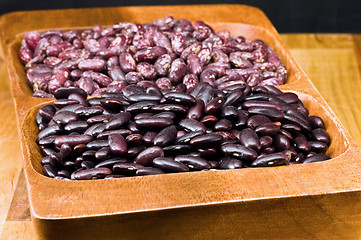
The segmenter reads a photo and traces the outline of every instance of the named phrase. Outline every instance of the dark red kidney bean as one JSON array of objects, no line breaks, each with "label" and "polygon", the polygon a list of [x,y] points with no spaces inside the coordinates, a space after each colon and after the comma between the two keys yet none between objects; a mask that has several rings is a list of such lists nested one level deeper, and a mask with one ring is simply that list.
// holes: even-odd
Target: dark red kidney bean
[{"label": "dark red kidney bean", "polygon": [[277,121],[282,120],[285,115],[283,112],[274,108],[266,107],[252,107],[248,109],[248,112],[252,114],[263,115],[267,117],[271,120],[273,121]]},{"label": "dark red kidney bean", "polygon": [[147,112],[145,113],[140,113],[134,116],[133,120],[134,118],[134,120],[139,119],[146,117],[151,117],[155,114]]},{"label": "dark red kidney bean", "polygon": [[[206,105],[210,102],[213,96],[213,89],[209,84],[205,84],[199,91],[196,96],[195,98],[197,99],[201,99],[204,103]],[[193,96],[195,95],[190,94]]]},{"label": "dark red kidney bean", "polygon": [[163,147],[174,143],[176,139],[177,135],[177,130],[176,126],[172,125],[172,126],[167,127],[162,130],[154,137],[153,142],[154,145],[157,146]]},{"label": "dark red kidney bean", "polygon": [[220,159],[219,168],[222,169],[233,169],[242,168],[243,164],[242,161],[239,160],[234,158],[226,157],[224,157]]},{"label": "dark red kidney bean", "polygon": [[263,101],[251,100],[247,100],[249,101],[245,101],[242,105],[242,109],[248,109],[252,107],[265,107],[274,108],[280,111],[282,111],[282,106],[279,105],[275,103]]},{"label": "dark red kidney bean", "polygon": [[181,154],[186,154],[190,152],[192,147],[190,145],[178,144],[177,145],[173,145],[167,146],[163,148],[165,155],[169,156],[170,155],[175,156]]},{"label": "dark red kidney bean", "polygon": [[292,134],[298,134],[301,130],[301,129],[298,125],[292,124],[282,124],[281,127],[281,129],[285,130],[291,133]]},{"label": "dark red kidney bean", "polygon": [[75,114],[84,117],[91,117],[89,116],[99,115],[103,113],[103,109],[99,107],[95,107],[91,106],[93,107],[82,107],[78,108],[75,110]]},{"label": "dark red kidney bean", "polygon": [[101,132],[103,132],[105,129],[105,124],[103,123],[97,123],[95,124],[90,126],[84,133],[85,135],[89,135],[95,137]]},{"label": "dark red kidney bean", "polygon": [[89,125],[87,122],[83,121],[74,121],[76,122],[72,122],[64,126],[64,130],[69,133],[71,132],[75,132],[82,133],[87,129],[88,129]]},{"label": "dark red kidney bean", "polygon": [[133,114],[134,113],[138,113],[147,110],[151,110],[152,108],[153,107],[158,105],[158,103],[153,101],[143,101],[141,102],[140,102],[132,104],[126,108],[126,111]]},{"label": "dark red kidney bean", "polygon": [[71,173],[69,171],[65,170],[61,170],[57,172],[57,177],[62,177],[62,180],[69,179],[71,178]]},{"label": "dark red kidney bean", "polygon": [[208,148],[206,149],[201,148],[197,149],[198,152],[200,157],[201,157],[208,160],[213,159],[214,159],[219,155],[216,149],[214,148]]},{"label": "dark red kidney bean", "polygon": [[258,94],[254,94],[248,95],[244,97],[244,101],[269,101],[269,98],[272,97],[270,94],[264,93],[256,93]]},{"label": "dark red kidney bean", "polygon": [[139,146],[129,147],[127,152],[125,156],[128,159],[133,159],[142,151],[147,147],[141,145]]},{"label": "dark red kidney bean", "polygon": [[271,146],[273,142],[273,138],[269,136],[263,136],[259,138],[261,147],[261,149],[264,149]]},{"label": "dark red kidney bean", "polygon": [[85,98],[83,98],[80,94],[74,93],[72,95],[71,93],[68,97],[69,100],[75,100],[77,101],[82,105],[86,107],[90,106],[89,105]]},{"label": "dark red kidney bean", "polygon": [[259,135],[265,135],[272,136],[277,134],[280,130],[280,126],[277,125],[273,123],[265,123],[260,125],[255,128],[255,132]]},{"label": "dark red kidney bean", "polygon": [[115,179],[119,178],[128,177],[126,175],[116,174],[112,174],[105,176],[104,179]]},{"label": "dark red kidney bean", "polygon": [[112,173],[112,172],[110,169],[106,168],[90,168],[92,169],[87,169],[79,171],[74,174],[74,178],[78,180],[87,180],[94,179],[103,178],[108,175]]},{"label": "dark red kidney bean", "polygon": [[160,129],[166,127],[167,127],[173,124],[173,120],[169,118],[164,117],[160,117],[154,118],[156,117],[153,117],[149,118],[143,118],[135,120],[135,123],[138,127],[150,129]]},{"label": "dark red kidney bean", "polygon": [[98,150],[105,147],[109,147],[109,141],[107,140],[95,140],[93,141],[92,141],[86,144],[87,148],[87,149],[92,150]]},{"label": "dark red kidney bean", "polygon": [[179,144],[185,144],[190,142],[193,138],[204,134],[204,131],[200,130],[201,131],[192,131],[188,133],[184,134],[184,135],[177,139],[176,143]]},{"label": "dark red kidney bean", "polygon": [[163,54],[156,60],[154,64],[154,68],[157,74],[157,75],[163,77],[168,75],[169,71],[172,61],[172,57],[168,54]]},{"label": "dark red kidney bean", "polygon": [[175,161],[185,164],[190,170],[198,170],[211,169],[212,165],[206,160],[200,157],[193,156],[189,155],[179,155],[175,157]]},{"label": "dark red kidney bean", "polygon": [[238,111],[236,107],[232,106],[223,106],[222,109],[222,117],[229,119],[230,119],[234,120],[238,118]]},{"label": "dark red kidney bean", "polygon": [[42,166],[46,165],[50,165],[54,167],[55,165],[56,167],[57,162],[52,158],[49,157],[51,156],[44,156],[41,161],[41,164]]},{"label": "dark red kidney bean", "polygon": [[118,129],[127,124],[131,118],[131,114],[128,112],[120,112],[112,117],[104,126],[105,130],[111,130]]},{"label": "dark red kidney bean", "polygon": [[186,131],[187,132],[201,131],[205,132],[206,128],[202,123],[194,119],[182,119],[179,123],[179,127],[180,127]]},{"label": "dark red kidney bean", "polygon": [[153,145],[153,141],[155,137],[157,134],[158,133],[153,131],[149,131],[145,133],[142,139],[142,140],[145,144],[146,145],[150,146]]},{"label": "dark red kidney bean", "polygon": [[126,73],[133,71],[135,71],[136,67],[136,63],[131,54],[129,53],[123,52],[125,53],[121,53],[119,57],[119,63],[122,70]]},{"label": "dark red kidney bean", "polygon": [[183,78],[187,73],[187,66],[182,59],[178,58],[172,62],[168,77],[170,77],[169,78],[173,84],[173,85],[178,84],[180,83]]},{"label": "dark red kidney bean", "polygon": [[330,136],[329,135],[324,129],[320,128],[317,128],[312,130],[312,139],[316,141],[320,141],[326,143],[328,145],[330,144],[331,140]]},{"label": "dark red kidney bean", "polygon": [[163,97],[163,94],[159,88],[155,86],[150,86],[152,87],[147,87],[146,92],[146,94],[152,95],[156,95],[162,97]]},{"label": "dark red kidney bean", "polygon": [[79,144],[86,144],[93,140],[93,137],[89,135],[83,135],[79,134],[81,135],[66,135],[57,137],[54,141],[54,144],[59,147],[63,144],[66,143],[73,147]]},{"label": "dark red kidney bean", "polygon": [[52,161],[56,162],[57,167],[58,166],[62,166],[63,164],[63,158],[60,153],[56,152],[54,152],[49,156]]},{"label": "dark red kidney bean", "polygon": [[161,100],[161,96],[157,95],[141,94],[133,94],[129,96],[128,95],[128,100],[132,102],[150,101],[155,101],[157,102]]},{"label": "dark red kidney bean", "polygon": [[[111,96],[107,96],[103,94],[110,94],[108,93],[104,93],[103,92],[102,97],[115,98],[123,97],[128,97],[130,95],[135,94],[139,94],[144,93],[144,90],[141,88],[135,85],[128,85],[128,86],[123,89],[122,89],[121,93],[112,93],[112,95]],[[115,95],[117,96],[112,96]]]},{"label": "dark red kidney bean", "polygon": [[261,125],[268,123],[272,123],[272,122],[267,116],[261,115],[255,115],[248,118],[247,123],[247,127],[254,129]]},{"label": "dark red kidney bean", "polygon": [[215,98],[205,105],[204,113],[209,115],[213,115],[216,114],[221,111],[221,109],[224,103],[224,98],[222,97],[217,97]]},{"label": "dark red kidney bean", "polygon": [[281,151],[288,150],[290,147],[290,142],[288,138],[283,135],[279,134],[278,134],[274,137],[273,142],[273,144],[275,148],[277,151]]},{"label": "dark red kidney bean", "polygon": [[284,116],[284,120],[289,123],[297,125],[303,130],[307,131],[311,131],[311,127],[308,121],[307,121],[292,114],[286,113]]},{"label": "dark red kidney bean", "polygon": [[108,158],[112,156],[111,153],[112,155],[110,148],[111,147],[106,147],[102,148],[96,151],[95,155],[95,159],[99,162],[99,161],[103,161]]},{"label": "dark red kidney bean", "polygon": [[176,114],[172,112],[159,112],[161,113],[154,114],[153,117],[164,117],[169,118],[175,120],[176,116]]},{"label": "dark red kidney bean", "polygon": [[94,168],[95,164],[93,162],[89,161],[84,161],[82,162],[81,162],[80,166],[84,169],[89,169]]},{"label": "dark red kidney bean", "polygon": [[56,110],[53,105],[48,105],[50,104],[46,105],[40,108],[38,112],[41,117],[46,121],[49,122],[52,118],[54,115],[56,111]]},{"label": "dark red kidney bean", "polygon": [[277,99],[278,98],[284,101],[289,104],[296,103],[299,99],[297,95],[297,94],[289,92],[287,92],[277,95]]},{"label": "dark red kidney bean", "polygon": [[118,156],[124,155],[127,151],[127,143],[123,136],[121,134],[117,133],[111,133],[108,138],[108,140],[111,152],[115,155]]},{"label": "dark red kidney bean", "polygon": [[86,122],[89,126],[90,125],[98,123],[107,123],[112,117],[112,115],[95,115],[97,116],[93,116],[87,119]]},{"label": "dark red kidney bean", "polygon": [[177,132],[177,139],[181,137],[186,134],[186,132],[182,130],[178,131]]},{"label": "dark red kidney bean", "polygon": [[208,133],[210,134],[206,134],[198,136],[197,136],[191,139],[190,143],[191,145],[199,148],[206,147],[218,146],[221,142],[224,139],[219,134],[213,133]]},{"label": "dark red kidney bean", "polygon": [[196,99],[192,96],[188,94],[184,93],[174,92],[170,92],[166,94],[165,93],[164,98],[168,101],[166,102],[171,102],[183,104],[188,105],[194,105],[196,101]]},{"label": "dark red kidney bean", "polygon": [[167,172],[185,172],[189,171],[189,168],[184,164],[180,162],[176,161],[171,158],[167,157],[158,157],[154,159],[153,160],[153,166],[159,168],[160,168]]},{"label": "dark red kidney bean", "polygon": [[142,168],[137,170],[136,172],[136,176],[140,176],[151,175],[163,174],[165,173],[162,169],[150,167],[144,167]]},{"label": "dark red kidney bean", "polygon": [[61,133],[62,129],[59,125],[55,124],[56,125],[49,126],[42,131],[38,133],[37,140],[35,141],[40,142],[38,141],[46,137],[53,135],[57,135]]},{"label": "dark red kidney bean", "polygon": [[50,164],[45,164],[43,167],[43,171],[44,175],[49,177],[54,178],[57,174],[57,173],[53,167],[54,166],[48,165]]},{"label": "dark red kidney bean", "polygon": [[161,105],[152,106],[151,109],[153,112],[157,112],[170,111],[176,113],[180,113],[184,114],[187,113],[188,109],[187,107],[182,105],[176,104],[159,104]]},{"label": "dark red kidney bean", "polygon": [[233,125],[231,121],[227,119],[222,119],[218,121],[214,126],[214,130],[219,131],[227,131],[231,130]]},{"label": "dark red kidney bean", "polygon": [[239,140],[241,144],[258,152],[261,148],[261,145],[258,137],[255,131],[250,128],[246,128],[241,131],[239,136]]},{"label": "dark red kidney bean", "polygon": [[139,164],[145,166],[150,166],[152,163],[153,159],[157,158],[158,157],[162,157],[164,156],[164,152],[163,149],[158,146],[155,146],[147,148],[138,154],[138,156],[134,159],[134,163]]},{"label": "dark red kidney bean", "polygon": [[302,162],[303,163],[308,163],[317,162],[324,161],[330,159],[330,157],[328,155],[324,154],[316,154],[312,156],[304,159]]},{"label": "dark red kidney bean", "polygon": [[65,111],[61,112],[57,112],[52,119],[53,122],[63,125],[65,125],[69,123],[77,121],[79,118],[77,114],[73,112],[68,111]]},{"label": "dark red kidney bean", "polygon": [[70,95],[74,93],[81,95],[84,99],[85,98],[87,97],[87,93],[83,90],[79,88],[75,87],[70,87],[66,88],[64,87],[60,87],[54,91],[54,97],[57,99],[67,99],[69,96]]},{"label": "dark red kidney bean", "polygon": [[143,136],[140,134],[131,134],[126,137],[126,142],[130,145],[139,145],[141,144],[143,140]]},{"label": "dark red kidney bean", "polygon": [[325,126],[324,121],[322,120],[323,119],[317,116],[309,116],[308,120],[312,128],[312,129],[319,128],[324,128]]},{"label": "dark red kidney bean", "polygon": [[127,159],[125,158],[111,158],[113,159],[108,159],[101,162],[94,166],[96,167],[93,168],[99,168],[103,167],[111,169],[113,169],[113,167],[115,164],[122,163],[126,163],[127,161]]},{"label": "dark red kidney bean", "polygon": [[235,128],[241,130],[239,129],[243,129],[247,124],[248,120],[248,116],[242,111],[238,111],[238,116],[234,123]]},{"label": "dark red kidney bean", "polygon": [[100,132],[100,133],[96,135],[98,136],[96,136],[98,140],[104,140],[108,139],[108,136],[112,133],[118,133],[125,137],[133,133],[131,130],[127,129],[116,129],[118,130],[113,130]]},{"label": "dark red kidney bean", "polygon": [[311,151],[312,151],[319,154],[324,153],[325,153],[328,148],[328,145],[326,143],[319,141],[309,141],[309,143],[311,147]]},{"label": "dark red kidney bean", "polygon": [[219,136],[223,136],[222,137],[224,141],[230,140],[232,140],[239,139],[233,134],[237,134],[235,135],[239,136],[239,131],[234,129],[233,132],[231,129],[231,132],[219,131],[214,133],[221,135]]},{"label": "dark red kidney bean", "polygon": [[238,159],[250,160],[254,160],[256,159],[258,155],[256,151],[248,147],[238,144],[224,144],[223,146],[222,144],[221,150],[224,154],[228,156],[232,156]]},{"label": "dark red kidney bean", "polygon": [[218,123],[218,118],[212,115],[208,115],[204,117],[203,117],[200,122],[206,126],[209,127],[215,126],[214,125],[217,121]]},{"label": "dark red kidney bean", "polygon": [[272,153],[274,154],[270,154],[263,156],[258,157],[257,159],[253,161],[251,166],[254,167],[261,167],[276,166],[281,165],[289,161],[289,157],[286,154],[282,153]]},{"label": "dark red kidney bean", "polygon": [[294,138],[294,141],[296,150],[304,153],[308,153],[311,149],[311,148],[310,144],[304,136],[301,136]]},{"label": "dark red kidney bean", "polygon": [[143,134],[142,130],[139,128],[139,127],[134,121],[130,120],[128,123],[127,127],[132,133],[136,133]]},{"label": "dark red kidney bean", "polygon": [[286,137],[290,140],[294,139],[293,138],[292,136],[288,131],[281,129],[279,132],[279,134],[281,134]]},{"label": "dark red kidney bean", "polygon": [[78,144],[74,146],[73,151],[73,152],[75,156],[80,155],[86,150],[86,145],[84,144]]},{"label": "dark red kidney bean", "polygon": [[187,118],[192,119],[198,120],[199,121],[202,117],[204,109],[204,102],[200,99],[196,99],[195,101],[195,105],[189,108],[187,115]]}]

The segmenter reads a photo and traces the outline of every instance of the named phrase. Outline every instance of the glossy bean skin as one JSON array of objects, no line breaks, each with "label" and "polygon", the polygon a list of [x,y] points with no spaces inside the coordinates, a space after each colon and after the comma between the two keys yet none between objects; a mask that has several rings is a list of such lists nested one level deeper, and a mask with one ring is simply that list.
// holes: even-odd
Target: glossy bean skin
[{"label": "glossy bean skin", "polygon": [[201,100],[196,98],[195,103],[192,107],[190,107],[187,114],[187,118],[192,119],[198,120],[199,121],[202,117],[204,109],[204,102]]},{"label": "glossy bean skin", "polygon": [[216,146],[220,144],[223,139],[219,134],[213,133],[208,133],[210,134],[206,134],[194,137],[190,142],[191,145],[197,147],[207,147]]},{"label": "glossy bean skin", "polygon": [[182,163],[187,166],[190,170],[198,170],[211,169],[211,167],[212,167],[210,163],[204,159],[203,158],[189,155],[180,155],[175,157],[175,161]]},{"label": "glossy bean skin", "polygon": [[145,166],[139,165],[141,164],[131,163],[118,163],[114,164],[112,169],[114,173],[126,175],[135,175],[136,171],[144,167]]},{"label": "glossy bean skin", "polygon": [[78,180],[88,180],[96,178],[103,178],[107,175],[111,174],[112,172],[110,169],[106,168],[92,168],[90,169],[82,170],[76,173],[75,172],[74,178]]},{"label": "glossy bean skin", "polygon": [[162,130],[154,137],[153,142],[154,145],[157,146],[163,147],[174,143],[176,139],[177,135],[177,128],[173,125],[168,127],[167,127]]},{"label": "glossy bean skin", "polygon": [[124,155],[127,151],[127,143],[123,136],[119,133],[113,133],[109,135],[108,139],[111,152],[115,155],[119,156]]},{"label": "glossy bean skin", "polygon": [[227,157],[223,157],[220,161],[219,168],[222,169],[233,169],[242,168],[243,164],[242,161],[239,160],[234,158]]},{"label": "glossy bean skin", "polygon": [[141,176],[152,175],[163,174],[165,173],[162,169],[158,168],[150,167],[145,167],[138,169],[136,172],[136,176]]},{"label": "glossy bean skin", "polygon": [[158,157],[162,157],[164,156],[164,152],[163,149],[158,146],[154,146],[152,147],[146,148],[146,149],[139,153],[137,157],[134,159],[134,163],[139,164],[144,166],[148,166],[152,164],[153,159],[154,159]]},{"label": "glossy bean skin", "polygon": [[62,144],[66,143],[73,147],[79,144],[86,144],[93,140],[93,137],[89,135],[83,134],[85,135],[66,135],[57,137],[54,141],[54,143],[55,145],[60,147]]},{"label": "glossy bean skin", "polygon": [[248,161],[256,159],[258,155],[257,152],[250,148],[243,146],[239,144],[224,144],[221,148],[222,152],[226,155],[232,157],[234,157],[238,159],[243,159]]},{"label": "glossy bean skin", "polygon": [[189,170],[189,168],[184,164],[178,161],[173,160],[172,158],[162,157],[158,157],[154,159],[153,160],[153,166],[160,168],[167,172],[188,172]]},{"label": "glossy bean skin", "polygon": [[202,123],[194,119],[184,119],[179,122],[179,126],[185,130],[187,132],[191,132],[200,131],[205,132],[206,128]]},{"label": "glossy bean skin", "polygon": [[160,129],[166,127],[167,127],[173,124],[173,120],[169,118],[165,117],[159,117],[153,118],[143,118],[135,120],[135,124],[140,127],[142,128],[153,129]]},{"label": "glossy bean skin", "polygon": [[258,137],[256,132],[253,130],[249,128],[245,128],[240,132],[239,139],[241,144],[258,152],[261,148],[261,145]]},{"label": "glossy bean skin", "polygon": [[282,153],[272,153],[274,154],[270,154],[263,156],[258,157],[255,161],[253,161],[251,166],[254,167],[264,167],[281,165],[289,161],[289,157],[286,154]]},{"label": "glossy bean skin", "polygon": [[306,158],[301,162],[304,163],[308,163],[317,162],[324,161],[330,159],[330,157],[328,155],[324,154],[316,154],[316,155]]}]

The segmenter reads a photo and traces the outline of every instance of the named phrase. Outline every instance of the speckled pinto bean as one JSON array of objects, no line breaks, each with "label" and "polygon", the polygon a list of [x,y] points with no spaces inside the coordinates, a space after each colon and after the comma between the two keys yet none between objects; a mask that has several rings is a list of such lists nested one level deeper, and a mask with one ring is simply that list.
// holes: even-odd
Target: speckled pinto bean
[{"label": "speckled pinto bean", "polygon": [[[104,92],[101,97],[94,97],[87,99],[87,93],[82,89],[74,87],[68,88],[61,87],[54,91],[55,101],[40,108],[34,119],[40,130],[36,140],[43,155],[41,162],[45,176],[62,180],[83,180],[117,178],[222,169],[233,169],[237,172],[243,168],[281,166],[325,161],[329,159],[327,152],[332,140],[326,129],[327,123],[317,116],[311,115],[296,94],[283,92],[274,87],[268,86],[249,87],[246,83],[233,88],[219,89],[206,83],[198,83],[189,89],[183,84],[169,88],[163,88],[148,80],[142,80],[133,85],[127,85],[118,92]],[[174,46],[169,45],[165,54],[174,57]],[[95,71],[85,70],[82,74],[90,79]],[[40,67],[36,71],[47,71],[46,68]],[[225,74],[222,69],[215,74]],[[264,45],[255,41],[254,46]]]}]

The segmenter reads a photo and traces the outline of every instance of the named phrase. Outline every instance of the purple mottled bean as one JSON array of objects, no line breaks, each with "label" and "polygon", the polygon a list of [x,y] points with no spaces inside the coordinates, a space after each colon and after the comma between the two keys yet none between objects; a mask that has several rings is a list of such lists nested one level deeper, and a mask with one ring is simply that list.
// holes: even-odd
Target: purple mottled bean
[{"label": "purple mottled bean", "polygon": [[179,33],[174,33],[171,39],[171,45],[174,52],[179,55],[183,52],[186,46],[185,43],[184,37]]},{"label": "purple mottled bean", "polygon": [[202,72],[203,68],[203,67],[201,63],[200,58],[195,54],[190,54],[187,58],[187,64],[189,68],[191,74],[198,75]]},{"label": "purple mottled bean", "polygon": [[133,71],[136,69],[136,63],[134,59],[133,58],[130,53],[121,53],[119,57],[119,63],[122,70],[126,73]]},{"label": "purple mottled bean", "polygon": [[168,73],[171,66],[172,61],[172,57],[168,54],[163,54],[156,60],[154,64],[154,68],[158,76],[167,76]]},{"label": "purple mottled bean", "polygon": [[146,79],[150,79],[150,80],[155,78],[157,74],[155,70],[154,66],[146,62],[141,62],[136,65],[136,70]]},{"label": "purple mottled bean", "polygon": [[178,58],[172,62],[168,77],[171,81],[173,85],[179,84],[187,73],[187,66],[182,59]]}]

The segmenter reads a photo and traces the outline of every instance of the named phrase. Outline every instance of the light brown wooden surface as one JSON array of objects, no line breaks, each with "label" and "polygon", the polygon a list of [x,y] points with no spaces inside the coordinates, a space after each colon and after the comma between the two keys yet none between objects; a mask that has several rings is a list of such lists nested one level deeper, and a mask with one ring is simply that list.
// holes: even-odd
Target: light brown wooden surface
[{"label": "light brown wooden surface", "polygon": [[[281,35],[284,41],[318,89],[353,137],[357,144],[361,146],[361,101],[360,93],[361,87],[360,67],[361,63],[361,37],[345,34],[322,35],[304,34],[296,34],[294,35]],[[2,57],[0,61],[1,67],[0,95],[1,101],[0,116],[3,121],[0,131],[0,204],[0,239],[38,239],[31,229],[24,174],[21,170],[22,164],[17,134],[14,110],[9,90],[7,74],[4,65],[4,60]],[[279,203],[291,205],[300,203],[298,201],[310,202],[311,210],[319,214],[319,218],[329,223],[330,226],[340,223],[353,232],[343,236],[339,228],[319,229],[317,234],[313,236],[315,230],[313,226],[308,226],[301,221],[308,220],[306,214],[299,216],[291,211],[284,213],[292,221],[299,221],[302,228],[299,239],[314,239],[314,236],[321,238],[333,233],[338,236],[342,235],[344,239],[360,239],[360,230],[357,224],[360,218],[347,207],[344,211],[336,212],[332,210],[322,208],[323,199],[309,198],[301,198],[289,202],[285,201]],[[354,195],[344,198],[334,195],[335,203],[353,204],[352,200],[356,198]],[[264,210],[264,217],[272,217],[272,210]],[[250,203],[249,209],[257,208]],[[246,221],[241,219],[239,224]],[[270,238],[276,238],[271,234]]]}]

